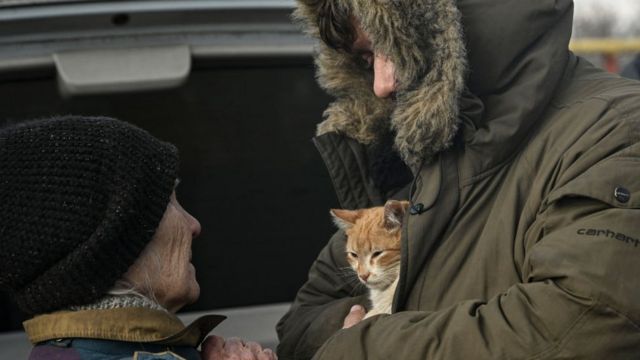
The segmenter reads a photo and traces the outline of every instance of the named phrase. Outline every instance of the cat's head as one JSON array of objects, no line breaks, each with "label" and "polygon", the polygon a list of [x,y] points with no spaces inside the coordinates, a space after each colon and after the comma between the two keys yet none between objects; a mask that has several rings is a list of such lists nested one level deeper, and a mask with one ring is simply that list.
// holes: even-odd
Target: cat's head
[{"label": "cat's head", "polygon": [[369,288],[383,290],[394,282],[399,273],[401,254],[401,235],[402,221],[410,202],[404,201],[389,200],[384,206],[366,209],[354,210],[333,209],[330,211],[337,226],[344,230],[347,236],[346,252],[348,262],[357,274],[360,281]]}]

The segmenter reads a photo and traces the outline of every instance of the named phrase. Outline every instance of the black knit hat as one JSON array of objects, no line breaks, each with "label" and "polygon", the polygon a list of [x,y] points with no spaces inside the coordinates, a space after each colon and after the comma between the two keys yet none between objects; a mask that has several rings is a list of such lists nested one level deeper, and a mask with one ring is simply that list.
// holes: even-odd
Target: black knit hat
[{"label": "black knit hat", "polygon": [[14,296],[21,308],[31,314],[43,313],[92,302],[103,296],[128,269],[154,234],[166,209],[177,178],[178,160],[177,150],[173,145],[158,140],[145,131],[116,119],[69,116],[29,122],[0,130],[0,288]]}]

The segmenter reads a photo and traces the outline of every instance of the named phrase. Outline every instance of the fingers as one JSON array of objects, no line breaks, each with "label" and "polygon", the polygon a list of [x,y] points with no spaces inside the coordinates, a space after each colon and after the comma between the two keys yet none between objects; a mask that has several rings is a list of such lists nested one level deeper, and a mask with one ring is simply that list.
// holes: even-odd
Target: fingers
[{"label": "fingers", "polygon": [[349,328],[355,325],[361,321],[365,317],[366,313],[365,308],[360,305],[355,305],[351,307],[349,314],[345,317],[343,325],[343,329]]},{"label": "fingers", "polygon": [[216,336],[210,336],[205,339],[202,345],[201,355],[204,360],[208,360],[223,359],[224,353],[224,339],[220,337]]},{"label": "fingers", "polygon": [[264,349],[256,342],[245,342],[239,338],[230,338],[225,340],[222,338],[215,336],[209,336],[202,345],[202,350],[201,354],[203,359],[208,360],[277,360],[276,354],[270,349]]},{"label": "fingers", "polygon": [[250,349],[246,348],[243,348],[240,353],[240,360],[256,360],[256,356],[252,353]]},{"label": "fingers", "polygon": [[244,342],[239,338],[233,337],[227,339],[224,346],[225,350],[226,353],[231,354],[236,354],[240,355],[240,354],[244,348]]},{"label": "fingers", "polygon": [[250,349],[246,345],[242,339],[236,337],[227,339],[225,346],[225,352],[230,359],[236,360],[255,360],[255,357]]},{"label": "fingers", "polygon": [[[244,343],[245,349],[252,357],[246,359],[257,360],[276,360],[277,358],[274,352],[270,349],[262,349],[261,345],[256,342],[250,341]],[[243,357],[242,360],[246,360]]]},{"label": "fingers", "polygon": [[277,360],[277,356],[272,350],[267,348],[267,349],[262,350],[256,357],[256,360]]},{"label": "fingers", "polygon": [[245,346],[251,351],[253,355],[257,357],[259,353],[260,354],[263,351],[262,348],[257,342],[250,341],[245,343]]},{"label": "fingers", "polygon": [[267,348],[268,349],[265,349],[258,355],[257,360],[277,360],[277,356],[272,350]]}]

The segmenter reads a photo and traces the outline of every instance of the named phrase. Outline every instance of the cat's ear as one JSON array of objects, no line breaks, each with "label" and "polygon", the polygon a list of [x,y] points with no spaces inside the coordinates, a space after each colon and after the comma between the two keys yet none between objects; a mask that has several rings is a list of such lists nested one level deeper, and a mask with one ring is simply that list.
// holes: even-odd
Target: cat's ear
[{"label": "cat's ear", "polygon": [[357,210],[332,209],[331,209],[330,213],[332,216],[334,222],[341,230],[346,230],[352,227],[355,223],[361,216],[361,211]]},{"label": "cat's ear", "polygon": [[384,226],[387,230],[391,231],[395,231],[400,229],[402,225],[402,221],[404,217],[405,213],[408,208],[410,203],[406,201],[388,200],[384,207]]}]

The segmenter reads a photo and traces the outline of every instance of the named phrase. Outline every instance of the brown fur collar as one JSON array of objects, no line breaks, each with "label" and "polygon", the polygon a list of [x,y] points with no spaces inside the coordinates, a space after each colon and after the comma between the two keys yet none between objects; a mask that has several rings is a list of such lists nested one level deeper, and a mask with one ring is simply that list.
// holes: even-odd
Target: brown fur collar
[{"label": "brown fur collar", "polygon": [[[375,130],[382,123],[396,132],[395,148],[408,166],[415,172],[423,161],[431,161],[434,155],[450,146],[458,127],[458,100],[464,88],[466,65],[466,56],[462,33],[460,14],[453,0],[345,0],[343,6],[349,7],[371,39],[376,49],[389,56],[396,65],[399,87],[396,101],[376,98],[372,89],[373,75],[361,67],[353,56],[320,44],[316,61],[319,84],[330,94],[337,98],[324,112],[324,121],[318,125],[317,136],[329,132],[339,132],[364,144],[370,144],[376,141],[378,135]],[[298,5],[293,18],[303,24],[309,34],[318,38],[317,20],[318,0],[298,0]]]}]

